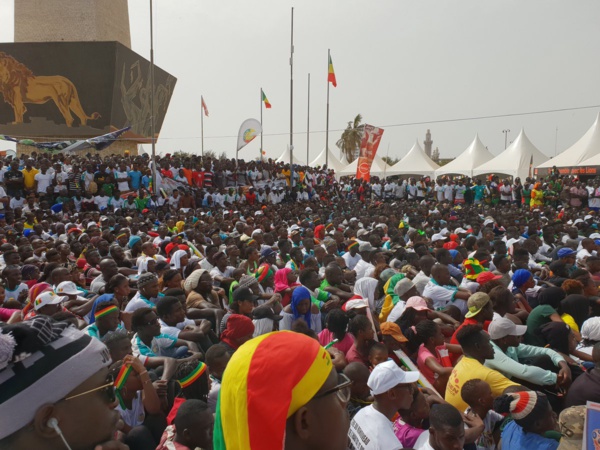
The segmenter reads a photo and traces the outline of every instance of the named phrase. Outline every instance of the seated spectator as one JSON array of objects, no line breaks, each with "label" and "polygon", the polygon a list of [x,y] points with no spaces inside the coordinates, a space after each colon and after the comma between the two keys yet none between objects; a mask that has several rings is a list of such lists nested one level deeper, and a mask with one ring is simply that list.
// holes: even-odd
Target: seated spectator
[{"label": "seated spectator", "polygon": [[570,387],[567,393],[565,404],[567,406],[585,405],[588,400],[594,402],[600,402],[600,343],[596,343],[593,347],[592,356],[594,366],[578,377]]},{"label": "seated spectator", "polygon": [[237,314],[231,314],[228,318],[225,329],[221,334],[221,344],[227,347],[232,353],[236,350],[243,344],[252,338],[254,331],[254,326],[251,319],[245,315]]},{"label": "seated spectator", "polygon": [[333,342],[333,347],[337,348],[345,354],[350,350],[354,342],[352,335],[347,331],[349,320],[348,316],[340,309],[333,309],[328,315],[326,321],[326,328],[321,331],[318,335],[320,344],[326,348],[329,348]]},{"label": "seated spectator", "polygon": [[430,408],[425,396],[418,388],[413,392],[413,398],[412,405],[407,409],[399,409],[400,417],[394,421],[393,429],[396,436],[404,448],[413,448],[418,438],[425,430],[423,426],[425,421],[429,418]]},{"label": "seated spectator", "polygon": [[357,362],[351,362],[344,368],[343,373],[352,381],[351,390],[351,395],[347,405],[348,412],[351,420],[357,412],[363,408],[373,403],[373,401],[368,384],[368,380],[370,373],[369,369],[364,364]]},{"label": "seated spectator", "polygon": [[415,450],[445,450],[448,448],[454,448],[458,449],[463,448],[465,441],[465,429],[463,417],[457,409],[448,404],[440,404],[432,406],[429,417],[429,432],[421,434],[415,445]]},{"label": "seated spectator", "polygon": [[375,335],[370,321],[366,316],[358,315],[349,322],[348,332],[351,333],[354,338],[354,344],[345,355],[348,362],[360,362],[369,367],[369,351],[374,342]]},{"label": "seated spectator", "polygon": [[188,352],[187,342],[167,335],[161,334],[161,326],[155,311],[149,308],[140,308],[133,313],[132,320],[132,329],[135,333],[131,341],[134,356],[147,356],[152,357],[159,356],[163,356],[179,358],[186,356]]},{"label": "seated spectator", "polygon": [[534,308],[530,313],[527,319],[527,331],[524,336],[524,342],[529,345],[544,346],[545,342],[540,335],[541,326],[550,322],[559,322],[564,323],[559,314],[560,307],[560,303],[566,296],[563,290],[559,288],[545,288],[539,293],[538,298],[539,305]]},{"label": "seated spectator", "polygon": [[317,333],[321,332],[321,313],[316,305],[311,302],[311,296],[308,290],[304,286],[296,288],[293,292],[291,303],[283,309],[282,314],[283,318],[280,324],[280,330],[291,330],[293,322],[299,319],[304,320],[311,330]]},{"label": "seated spectator", "polygon": [[600,317],[591,317],[586,320],[581,328],[581,335],[582,341],[577,345],[577,350],[591,355],[593,348],[596,343],[600,342]]},{"label": "seated spectator", "polygon": [[[500,396],[494,400],[494,410],[501,414],[509,414],[513,420],[504,427],[501,436],[503,449],[518,450],[529,450],[533,449],[548,450],[556,450],[559,445],[558,440],[544,436],[549,432],[559,432],[558,425],[555,416],[545,395],[534,391],[525,391],[506,394]],[[559,439],[561,433],[556,433]]]},{"label": "seated spectator", "polygon": [[482,380],[474,379],[465,383],[461,390],[461,396],[469,406],[465,411],[465,415],[476,414],[484,423],[484,431],[475,443],[477,450],[495,450],[500,440],[500,426],[505,418],[493,410],[493,398],[490,386]]},{"label": "seated spectator", "polygon": [[283,317],[280,315],[276,315],[271,307],[267,306],[259,306],[261,307],[254,308],[252,312],[253,322],[255,329],[253,335],[255,337],[275,331],[278,331],[279,327],[279,323]]},{"label": "seated spectator", "polygon": [[581,339],[580,331],[584,322],[590,315],[590,302],[588,298],[583,295],[578,295],[572,294],[567,296],[561,301],[560,305],[561,319],[574,331],[579,342]]},{"label": "seated spectator", "polygon": [[193,450],[197,448],[207,449],[212,447],[213,437],[214,417],[205,401],[191,399],[184,402],[178,410],[173,425],[168,426],[165,430],[162,436],[159,444],[156,450]]},{"label": "seated spectator", "polygon": [[433,305],[434,309],[443,309],[450,305],[456,306],[464,316],[468,309],[467,301],[471,293],[467,290],[459,288],[451,284],[451,278],[447,266],[440,264],[435,264],[431,270],[431,278],[423,290],[423,296],[429,298],[433,301]]}]

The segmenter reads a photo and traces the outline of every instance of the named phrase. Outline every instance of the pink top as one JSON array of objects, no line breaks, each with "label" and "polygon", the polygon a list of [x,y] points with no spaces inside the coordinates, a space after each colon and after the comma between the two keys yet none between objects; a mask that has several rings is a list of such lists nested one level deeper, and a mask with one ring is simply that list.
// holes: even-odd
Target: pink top
[{"label": "pink top", "polygon": [[433,354],[426,348],[424,344],[421,344],[418,353],[417,361],[417,365],[419,370],[425,377],[430,383],[434,384],[436,380],[437,376],[426,364],[426,360],[430,358],[434,358],[440,365],[443,365],[441,360],[437,354]]},{"label": "pink top", "polygon": [[393,429],[396,436],[404,448],[412,448],[415,444],[420,435],[426,430],[417,428],[402,421],[400,417],[393,423]]},{"label": "pink top", "polygon": [[21,310],[16,309],[9,309],[0,307],[0,321],[5,322],[6,322],[11,318],[13,314]]},{"label": "pink top", "polygon": [[[332,346],[346,354],[354,344],[354,340],[352,336],[348,333],[346,333],[343,339],[339,342]],[[324,328],[318,335],[319,343],[324,347],[336,338],[330,330]]]}]

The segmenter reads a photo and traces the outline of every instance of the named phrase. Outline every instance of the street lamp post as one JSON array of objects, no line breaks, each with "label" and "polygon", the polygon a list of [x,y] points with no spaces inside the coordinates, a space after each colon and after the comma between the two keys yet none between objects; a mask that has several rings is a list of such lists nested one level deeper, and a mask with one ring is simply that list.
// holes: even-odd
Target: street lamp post
[{"label": "street lamp post", "polygon": [[507,147],[507,138],[508,134],[510,131],[509,129],[505,129],[502,131],[505,135],[505,150]]}]

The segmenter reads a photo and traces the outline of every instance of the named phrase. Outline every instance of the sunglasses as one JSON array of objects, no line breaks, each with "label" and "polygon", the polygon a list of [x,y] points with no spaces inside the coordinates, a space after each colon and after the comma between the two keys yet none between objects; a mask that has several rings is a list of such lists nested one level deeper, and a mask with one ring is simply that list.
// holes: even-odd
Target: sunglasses
[{"label": "sunglasses", "polygon": [[320,394],[314,396],[313,398],[320,398],[325,397],[331,394],[336,393],[337,397],[343,404],[347,404],[350,399],[351,395],[351,386],[353,382],[344,374],[340,373],[338,376],[338,385]]},{"label": "sunglasses", "polygon": [[108,403],[114,403],[116,399],[114,383],[114,376],[111,372],[106,379],[106,383],[100,386],[90,390],[64,398],[63,401],[71,400],[92,393],[100,391],[105,397]]}]

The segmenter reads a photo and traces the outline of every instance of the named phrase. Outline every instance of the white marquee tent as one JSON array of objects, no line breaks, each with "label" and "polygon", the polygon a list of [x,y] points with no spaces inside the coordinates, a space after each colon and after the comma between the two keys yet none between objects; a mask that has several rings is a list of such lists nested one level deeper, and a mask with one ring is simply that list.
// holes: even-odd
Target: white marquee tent
[{"label": "white marquee tent", "polygon": [[[341,171],[348,165],[344,158],[343,162],[337,157],[334,154],[330,148],[329,150],[328,155],[328,167],[332,169],[337,173]],[[310,164],[311,167],[324,166],[326,163],[326,149],[324,148],[314,160]]]},{"label": "white marquee tent", "polygon": [[549,158],[545,155],[534,146],[525,134],[522,128],[520,133],[510,146],[497,156],[473,170],[473,176],[488,174],[503,174],[511,176],[514,178],[519,177],[523,180],[529,176],[533,176],[533,168],[539,166]]},{"label": "white marquee tent", "polygon": [[399,175],[397,174],[432,176],[436,170],[440,168],[440,166],[430,159],[425,153],[417,140],[411,149],[404,158],[394,165],[391,168],[390,174]]},{"label": "white marquee tent", "polygon": [[[371,175],[380,176],[387,175],[390,168],[383,160],[382,158],[376,155],[372,163],[371,170]],[[357,168],[358,162],[358,158],[337,173],[340,176],[356,175]]]},{"label": "white marquee tent", "polygon": [[[285,151],[283,153],[276,161],[277,163],[282,162],[288,164],[290,163],[290,154],[289,147],[286,147]],[[293,162],[295,164],[301,165],[305,165],[305,162],[304,162],[299,159],[294,155]]]},{"label": "white marquee tent", "polygon": [[[594,123],[582,137],[570,147],[562,152],[557,156],[541,164],[536,168],[545,169],[550,169],[554,166],[559,167],[568,167],[586,165],[585,161],[600,155],[600,114],[599,112]],[[600,157],[595,159],[600,162]]]},{"label": "white marquee tent", "polygon": [[493,155],[483,144],[477,134],[474,139],[468,147],[457,157],[452,161],[436,170],[434,175],[438,177],[449,174],[459,174],[469,176],[473,176],[473,170],[478,167],[494,158]]}]

